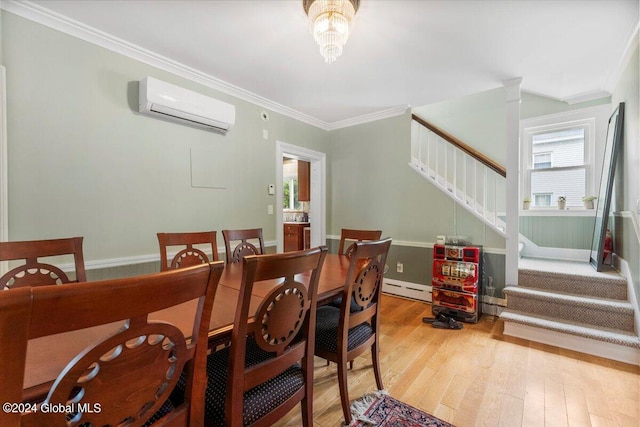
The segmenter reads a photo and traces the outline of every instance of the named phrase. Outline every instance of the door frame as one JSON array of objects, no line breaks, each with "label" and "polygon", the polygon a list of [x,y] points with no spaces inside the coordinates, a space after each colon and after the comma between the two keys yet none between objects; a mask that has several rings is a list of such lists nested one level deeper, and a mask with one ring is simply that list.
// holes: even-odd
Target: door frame
[{"label": "door frame", "polygon": [[283,213],[282,209],[283,203],[283,159],[287,157],[310,162],[310,192],[311,198],[309,215],[311,224],[311,247],[326,245],[326,154],[321,152],[276,140],[276,208],[276,234],[277,252],[283,252]]},{"label": "door frame", "polygon": [[[6,94],[6,70],[4,66],[0,65],[0,241],[9,241],[8,230],[8,164],[7,141],[7,132],[6,127],[7,117]],[[8,262],[3,260],[0,264],[0,275],[8,271]]]}]

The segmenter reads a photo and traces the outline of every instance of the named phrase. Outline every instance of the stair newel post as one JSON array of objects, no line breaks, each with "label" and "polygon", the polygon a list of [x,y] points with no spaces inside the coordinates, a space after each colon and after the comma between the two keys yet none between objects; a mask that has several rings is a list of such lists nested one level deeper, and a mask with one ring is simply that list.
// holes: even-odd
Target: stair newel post
[{"label": "stair newel post", "polygon": [[518,249],[519,231],[519,172],[520,150],[519,135],[520,117],[521,89],[522,77],[502,82],[506,92],[506,182],[505,193],[512,196],[505,198],[506,222],[506,233],[505,286],[518,284],[518,265],[519,253]]}]

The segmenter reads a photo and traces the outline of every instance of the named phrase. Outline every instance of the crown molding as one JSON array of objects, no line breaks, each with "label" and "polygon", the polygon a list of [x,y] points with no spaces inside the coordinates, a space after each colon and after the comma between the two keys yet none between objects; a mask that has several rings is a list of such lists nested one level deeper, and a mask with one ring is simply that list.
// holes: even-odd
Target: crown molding
[{"label": "crown molding", "polygon": [[119,38],[70,18],[52,11],[30,1],[0,0],[0,8],[21,17],[130,58],[190,80],[237,98],[318,128],[329,131],[379,120],[404,114],[410,106],[403,105],[372,113],[336,122],[327,122],[268,99],[222,80]]},{"label": "crown molding", "polygon": [[331,129],[331,124],[270,100],[195,69],[126,41],[117,37],[45,8],[29,1],[3,0],[0,3],[0,8],[8,12],[69,35],[155,67],[243,100],[327,131]]},{"label": "crown molding", "polygon": [[407,110],[411,108],[410,104],[398,106],[372,113],[326,124],[327,125],[326,130],[334,130],[375,121],[400,115],[405,114]]},{"label": "crown molding", "polygon": [[606,98],[611,96],[610,92],[606,90],[596,90],[587,92],[578,94],[563,98],[560,101],[564,102],[570,105]]}]

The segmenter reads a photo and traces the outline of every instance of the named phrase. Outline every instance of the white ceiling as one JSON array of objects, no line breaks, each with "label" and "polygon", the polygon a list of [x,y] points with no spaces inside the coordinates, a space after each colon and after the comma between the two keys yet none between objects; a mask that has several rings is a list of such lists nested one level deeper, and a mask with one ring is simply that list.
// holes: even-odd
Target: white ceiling
[{"label": "white ceiling", "polygon": [[562,100],[575,100],[597,96],[612,89],[638,25],[638,0],[532,0],[457,0],[439,1],[361,0],[353,31],[342,56],[331,64],[325,64],[309,31],[301,0],[244,1],[94,0],[46,0],[33,3],[177,62],[185,66],[330,125],[334,123],[407,105],[420,106],[499,87],[504,80],[523,77],[522,90]]}]

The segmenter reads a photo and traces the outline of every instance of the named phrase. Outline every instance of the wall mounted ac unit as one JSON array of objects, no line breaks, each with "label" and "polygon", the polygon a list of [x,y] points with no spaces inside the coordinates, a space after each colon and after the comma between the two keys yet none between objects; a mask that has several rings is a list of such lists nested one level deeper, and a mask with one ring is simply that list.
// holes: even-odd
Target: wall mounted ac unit
[{"label": "wall mounted ac unit", "polygon": [[235,106],[201,94],[151,77],[146,77],[139,82],[139,112],[199,127],[225,134],[235,122]]}]

